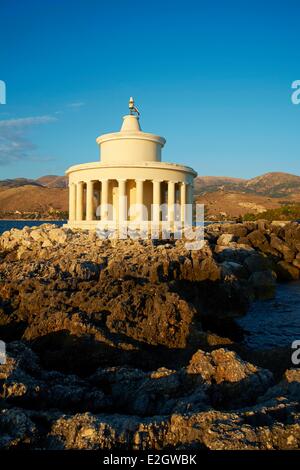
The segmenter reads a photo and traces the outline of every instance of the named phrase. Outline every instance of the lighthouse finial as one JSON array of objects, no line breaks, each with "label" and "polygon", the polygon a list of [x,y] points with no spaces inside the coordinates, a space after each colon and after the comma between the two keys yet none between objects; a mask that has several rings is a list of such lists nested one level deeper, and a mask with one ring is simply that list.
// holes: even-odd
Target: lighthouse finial
[{"label": "lighthouse finial", "polygon": [[135,115],[139,116],[140,114],[140,113],[136,107],[135,106],[133,97],[130,97],[128,106],[129,106],[130,113],[131,115]]}]

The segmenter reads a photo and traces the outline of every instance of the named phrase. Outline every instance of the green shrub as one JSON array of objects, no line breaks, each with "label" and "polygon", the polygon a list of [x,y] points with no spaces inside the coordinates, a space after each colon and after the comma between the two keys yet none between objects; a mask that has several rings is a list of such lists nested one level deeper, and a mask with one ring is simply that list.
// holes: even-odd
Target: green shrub
[{"label": "green shrub", "polygon": [[244,221],[253,221],[263,219],[271,221],[276,220],[291,220],[300,219],[300,204],[294,204],[292,205],[288,205],[275,209],[270,209],[266,211],[257,214],[249,213],[245,214],[243,218]]}]

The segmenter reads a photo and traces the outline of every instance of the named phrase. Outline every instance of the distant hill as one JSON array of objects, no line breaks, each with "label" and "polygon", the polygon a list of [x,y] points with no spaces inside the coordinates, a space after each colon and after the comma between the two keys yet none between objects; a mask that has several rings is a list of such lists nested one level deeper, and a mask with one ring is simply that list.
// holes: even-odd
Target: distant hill
[{"label": "distant hill", "polygon": [[68,199],[67,178],[64,176],[48,175],[35,180],[33,179],[22,178],[8,179],[0,181],[0,217],[6,217],[11,218],[15,216],[20,217],[24,216],[29,213],[36,214],[46,217],[56,212],[64,212],[68,210]]},{"label": "distant hill", "polygon": [[42,213],[46,213],[52,210],[64,211],[68,211],[68,190],[64,188],[51,188],[35,185],[23,185],[25,186],[14,187],[10,187],[5,190],[0,190],[0,210],[3,211],[37,212]]},{"label": "distant hill", "polygon": [[226,177],[220,177],[202,176],[195,178],[195,195],[198,202],[204,204],[206,209],[206,217],[212,219],[219,220],[223,218],[227,219],[239,217],[243,217],[247,214],[262,214],[266,211],[275,211],[287,205],[300,203],[300,176],[286,173],[272,172],[250,179],[241,179]]},{"label": "distant hill", "polygon": [[248,180],[243,179],[223,176],[197,176],[194,180],[194,190],[196,194],[203,192],[208,192],[215,191],[223,187],[229,188],[233,189],[233,188],[237,189],[243,186]]},{"label": "distant hill", "polygon": [[279,197],[282,195],[287,195],[291,194],[295,192],[300,192],[300,176],[295,175],[286,173],[278,172],[274,172],[272,173],[267,173],[261,176],[251,179],[246,182],[245,186],[248,190],[253,191],[257,193],[264,194],[274,197]]},{"label": "distant hill", "polygon": [[27,185],[38,186],[53,188],[66,188],[68,185],[68,180],[66,176],[49,175],[43,176],[37,179],[20,178],[0,180],[0,188],[14,188]]},{"label": "distant hill", "polygon": [[17,187],[29,185],[34,186],[41,186],[43,185],[39,183],[38,180],[34,180],[25,178],[18,178],[14,179],[8,179],[0,181],[0,188],[15,188]]},{"label": "distant hill", "polygon": [[68,186],[68,178],[65,176],[48,175],[41,177],[34,181],[46,187],[53,188],[67,188]]},{"label": "distant hill", "polygon": [[208,192],[214,192],[220,190],[246,192],[246,193],[259,194],[271,197],[275,197],[288,196],[294,193],[300,193],[300,176],[281,172],[272,172],[250,179],[242,179],[226,177],[199,176],[195,178],[195,194],[202,194]]}]

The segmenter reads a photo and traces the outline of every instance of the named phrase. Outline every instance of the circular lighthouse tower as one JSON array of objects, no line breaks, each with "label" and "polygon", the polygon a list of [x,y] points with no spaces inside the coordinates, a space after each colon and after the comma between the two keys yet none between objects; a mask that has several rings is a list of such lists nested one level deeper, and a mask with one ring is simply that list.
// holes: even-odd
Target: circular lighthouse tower
[{"label": "circular lighthouse tower", "polygon": [[[72,166],[65,172],[69,177],[69,220],[67,226],[75,228],[95,229],[99,224],[106,227],[132,222],[143,225],[150,222],[165,223],[174,223],[178,218],[183,221],[185,204],[192,204],[193,198],[193,182],[196,172],[188,166],[171,163],[162,163],[161,158],[162,149],[166,142],[163,137],[142,131],[139,122],[139,113],[131,97],[129,104],[130,114],[123,117],[123,121],[120,131],[101,135],[96,140],[100,150],[100,161]],[[175,212],[176,203],[182,208],[180,214]]]}]

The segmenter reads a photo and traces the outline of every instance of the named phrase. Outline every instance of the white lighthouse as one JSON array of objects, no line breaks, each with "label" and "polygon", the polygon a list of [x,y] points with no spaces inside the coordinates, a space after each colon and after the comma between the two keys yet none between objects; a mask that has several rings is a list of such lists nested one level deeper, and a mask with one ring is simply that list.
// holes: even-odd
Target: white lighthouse
[{"label": "white lighthouse", "polygon": [[[131,97],[129,104],[130,114],[123,117],[123,121],[120,131],[101,135],[96,140],[100,150],[100,161],[76,165],[69,168],[66,173],[69,177],[69,217],[68,226],[73,228],[96,229],[99,224],[104,227],[122,225],[133,222],[141,226],[150,222],[157,224],[183,222],[185,217],[185,207],[193,203],[193,179],[197,174],[193,169],[187,166],[173,163],[165,163],[161,161],[161,154],[166,141],[164,137],[141,131],[139,119],[139,113]],[[181,207],[179,212],[176,208]]]}]

